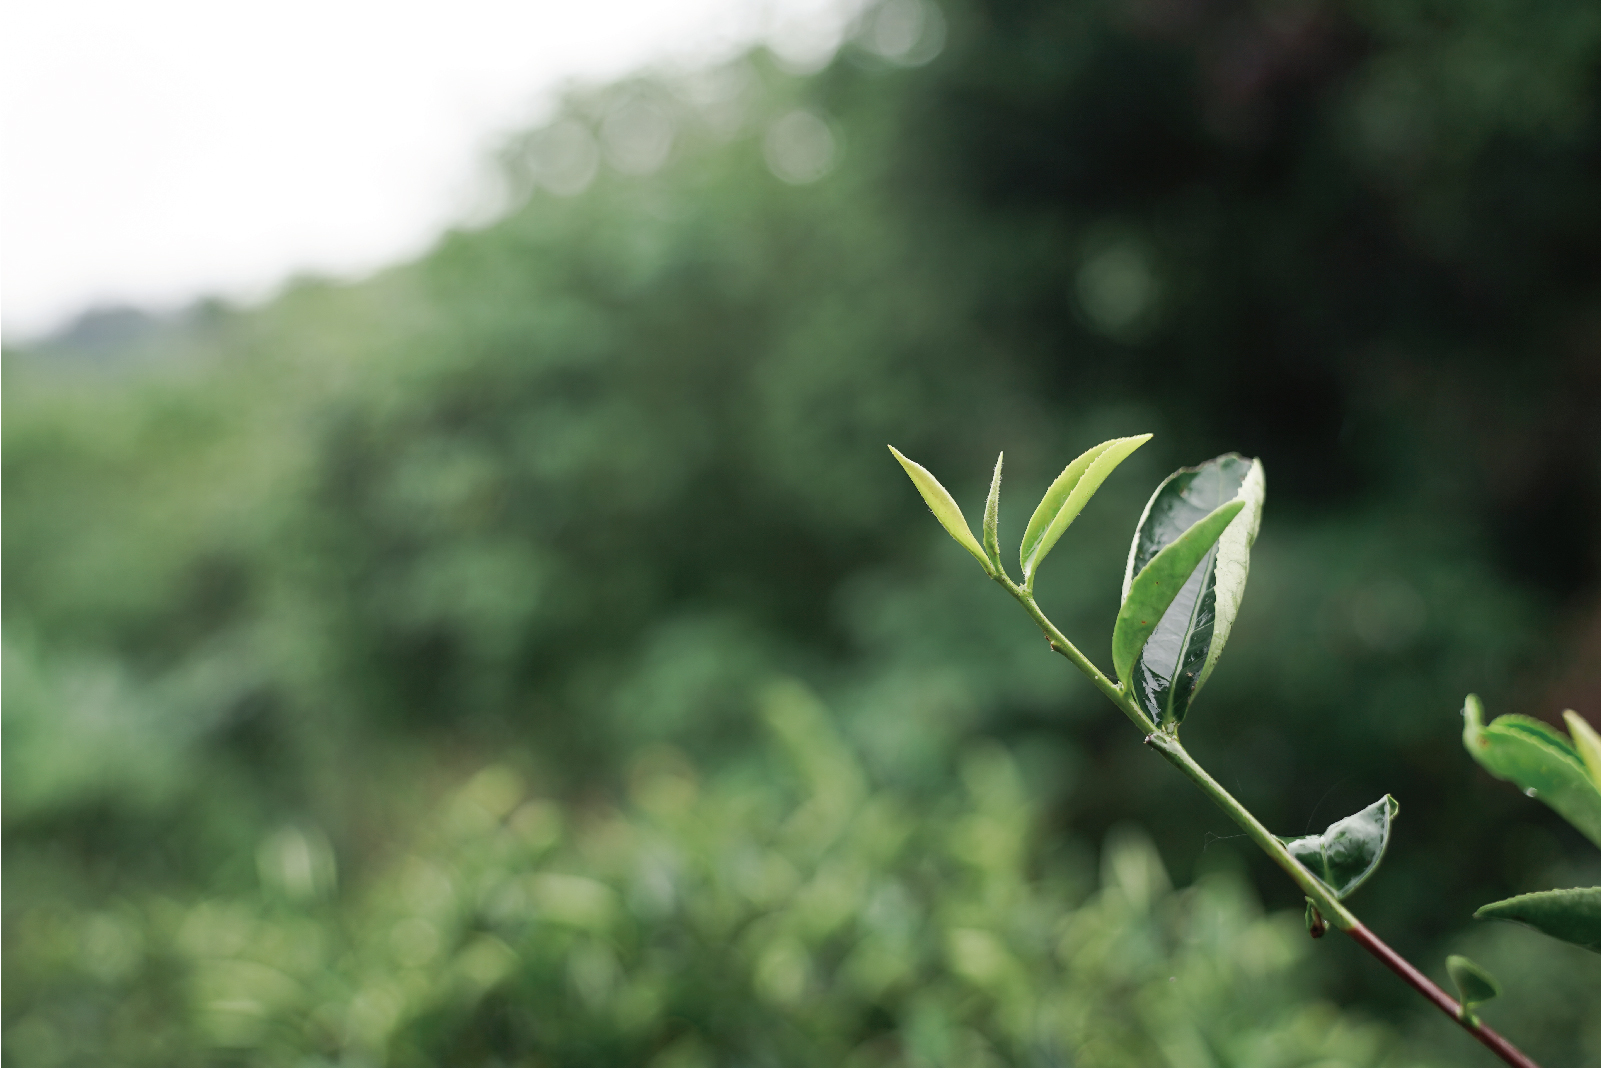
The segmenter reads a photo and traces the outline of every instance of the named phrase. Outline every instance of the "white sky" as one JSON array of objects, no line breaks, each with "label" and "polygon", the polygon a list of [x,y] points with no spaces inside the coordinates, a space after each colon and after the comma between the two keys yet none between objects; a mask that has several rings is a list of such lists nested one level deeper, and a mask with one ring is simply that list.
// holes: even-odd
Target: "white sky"
[{"label": "white sky", "polygon": [[844,0],[276,0],[6,0],[0,38],[4,138],[0,142],[0,312],[6,337],[19,338],[46,331],[89,304],[123,301],[170,308],[205,292],[255,298],[296,270],[354,274],[420,250],[445,224],[467,213],[480,160],[500,134],[534,119],[562,82],[607,80],[648,64],[706,62],[754,41],[844,20]]}]

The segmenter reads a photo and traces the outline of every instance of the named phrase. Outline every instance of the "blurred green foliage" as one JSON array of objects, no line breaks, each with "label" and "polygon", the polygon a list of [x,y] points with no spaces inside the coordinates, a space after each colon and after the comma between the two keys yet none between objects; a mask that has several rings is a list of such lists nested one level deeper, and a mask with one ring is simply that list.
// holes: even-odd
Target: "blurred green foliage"
[{"label": "blurred green foliage", "polygon": [[[1445,952],[1465,950],[1507,985],[1484,1017],[1551,1064],[1601,1063],[1592,996],[1601,975],[1582,951],[1468,929],[1476,903],[1524,890],[1597,881],[1571,828],[1473,769],[1456,740],[1462,692],[1528,715],[1601,711],[1601,176],[1601,19],[1590,5],[968,3],[943,8],[944,51],[893,48],[896,26],[935,24],[913,0],[889,0],[822,72],[790,76],[760,51],[719,70],[577,92],[556,121],[505,146],[502,212],[361,283],[302,279],[259,308],[207,303],[110,346],[74,334],[8,351],[5,408],[5,1051],[6,1064],[413,1062],[882,1059],[1137,1064],[1377,1063],[1391,1040],[1303,998],[1358,1003],[1459,1065],[1480,1055],[1414,1012],[1395,982],[1338,939],[1292,941],[1301,901],[1100,702],[932,523],[883,443],[926,462],[975,517],[994,453],[1006,449],[1008,539],[1065,460],[1106,437],[1155,430],[1061,542],[1038,591],[1053,619],[1104,667],[1128,537],[1150,488],[1173,467],[1233,449],[1264,459],[1270,501],[1230,651],[1186,722],[1186,744],[1273,829],[1291,836],[1392,792],[1406,811],[1361,915],[1441,980]],[[1090,890],[1083,850],[1127,818],[1145,828],[1186,892]],[[785,736],[799,780],[769,755],[756,696],[792,676],[823,696],[841,741],[811,717]],[[992,818],[1004,858],[964,854],[976,820]],[[975,779],[1017,779],[1009,816]],[[1280,919],[1255,918],[1236,863]],[[820,794],[805,767],[850,781]]]},{"label": "blurred green foliage", "polygon": [[[704,786],[679,751],[657,746],[634,761],[627,805],[566,806],[531,798],[507,765],[486,767],[421,821],[416,840],[364,894],[349,923],[328,922],[334,871],[326,841],[290,825],[261,843],[261,892],[184,904],[164,899],[79,916],[45,903],[16,937],[24,988],[65,993],[8,1032],[8,1050],[24,1064],[102,1052],[125,1064],[186,1065],[246,1054],[254,1064],[388,1063],[402,1065],[513,1063],[697,1065],[731,1061],[816,1065],[1070,1063],[1095,1066],[1393,1064],[1393,1036],[1309,998],[1296,963],[1310,948],[1291,913],[1265,916],[1239,878],[1219,871],[1177,893],[1145,835],[1127,827],[1109,837],[1096,893],[1082,853],[1039,852],[1034,809],[1005,750],[981,745],[963,757],[958,788],[930,811],[891,791],[875,790],[815,699],[794,683],[778,683],[762,702],[777,743],[738,772]],[[99,1002],[106,1007],[85,1029],[82,1010]]]}]

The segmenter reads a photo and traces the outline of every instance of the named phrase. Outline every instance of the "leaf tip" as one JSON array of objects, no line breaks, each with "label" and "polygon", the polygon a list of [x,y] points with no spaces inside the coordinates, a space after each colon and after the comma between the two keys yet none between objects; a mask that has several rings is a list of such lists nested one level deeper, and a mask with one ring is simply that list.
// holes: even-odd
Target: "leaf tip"
[{"label": "leaf tip", "polygon": [[1004,450],[998,453],[992,476],[991,491],[991,496],[998,499],[998,492],[1001,482],[1004,463]]}]

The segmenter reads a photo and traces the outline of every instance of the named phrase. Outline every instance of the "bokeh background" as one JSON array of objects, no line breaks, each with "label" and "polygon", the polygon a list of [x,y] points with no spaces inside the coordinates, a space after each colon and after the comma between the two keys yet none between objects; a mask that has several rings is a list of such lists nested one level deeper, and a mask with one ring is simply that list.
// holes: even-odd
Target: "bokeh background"
[{"label": "bokeh background", "polygon": [[928,464],[975,516],[997,450],[1008,456],[1001,530],[1014,543],[1039,493],[1065,461],[1104,437],[1154,431],[1062,541],[1041,577],[1042,603],[1068,635],[1105,664],[1128,537],[1147,495],[1167,471],[1232,449],[1263,458],[1270,492],[1249,591],[1228,652],[1184,727],[1191,750],[1275,830],[1303,834],[1393,792],[1403,808],[1386,865],[1353,902],[1370,925],[1442,982],[1445,953],[1473,955],[1508,989],[1483,1015],[1548,1065],[1601,1065],[1601,958],[1523,930],[1474,924],[1472,909],[1507,893],[1601,881],[1601,857],[1555,815],[1478,771],[1459,746],[1462,695],[1553,721],[1569,706],[1601,726],[1601,11],[1588,2],[886,0],[861,10],[837,52],[806,74],[759,45],[729,61],[573,89],[552,118],[503,141],[492,168],[500,209],[361,280],[299,277],[264,302],[206,299],[175,313],[105,310],[5,350],[4,1061],[6,1065],[1165,1065],[1177,1068],[1494,1063],[1344,939],[1307,940],[1292,889],[1062,661],[929,517],[884,444]]}]

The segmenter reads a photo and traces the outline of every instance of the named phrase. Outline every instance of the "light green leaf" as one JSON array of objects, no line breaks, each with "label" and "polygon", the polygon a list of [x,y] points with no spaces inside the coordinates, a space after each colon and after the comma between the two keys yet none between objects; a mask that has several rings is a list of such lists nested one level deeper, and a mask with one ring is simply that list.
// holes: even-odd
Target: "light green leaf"
[{"label": "light green leaf", "polygon": [[1465,701],[1463,743],[1475,760],[1495,777],[1513,782],[1527,794],[1547,804],[1593,842],[1601,847],[1601,792],[1571,741],[1548,724],[1525,716],[1503,715],[1484,726],[1482,705],[1476,695],[1469,695]]},{"label": "light green leaf", "polygon": [[934,476],[920,465],[902,455],[892,446],[888,447],[909,476],[935,517],[952,537],[975,557],[989,574],[994,575],[994,568],[971,531],[959,507],[952,496]]},{"label": "light green leaf", "polygon": [[1522,895],[1485,905],[1475,912],[1475,918],[1508,920],[1524,924],[1546,934],[1596,952],[1601,952],[1601,887],[1552,890]]},{"label": "light green leaf", "polygon": [[1326,934],[1328,927],[1326,920],[1322,917],[1315,903],[1309,897],[1305,904],[1304,919],[1305,926],[1309,935],[1314,938],[1321,938]]},{"label": "light green leaf", "polygon": [[1563,715],[1569,729],[1573,746],[1590,776],[1592,782],[1601,789],[1601,737],[1585,720],[1572,710],[1566,710]]},{"label": "light green leaf", "polygon": [[996,568],[1004,570],[1000,556],[998,537],[998,513],[1004,456],[1003,452],[998,455],[985,508],[983,523],[983,546],[989,558]]},{"label": "light green leaf", "polygon": [[1400,808],[1394,797],[1387,796],[1357,813],[1331,824],[1322,834],[1282,839],[1294,858],[1333,890],[1337,898],[1343,899],[1351,894],[1370,877],[1379,865],[1387,847],[1393,822]]},{"label": "light green leaf", "polygon": [[1200,687],[1205,683],[1230,632],[1242,596],[1264,496],[1264,478],[1260,463],[1231,453],[1196,467],[1178,470],[1157,488],[1146,508],[1133,540],[1124,584],[1124,600],[1114,632],[1114,666],[1120,678],[1149,713],[1163,725],[1181,722]]},{"label": "light green leaf", "polygon": [[1449,955],[1446,962],[1447,970],[1459,994],[1459,1000],[1465,1014],[1474,1006],[1499,996],[1501,992],[1499,984],[1489,972],[1470,959],[1460,955]]},{"label": "light green leaf", "polygon": [[1020,560],[1025,585],[1031,585],[1038,568],[1063,533],[1114,469],[1129,455],[1152,437],[1151,433],[1115,439],[1094,446],[1068,464],[1047,490],[1028,523],[1020,549]]}]

